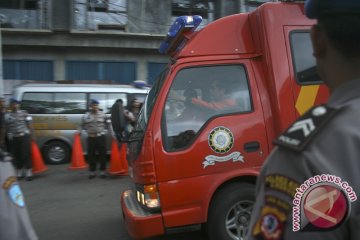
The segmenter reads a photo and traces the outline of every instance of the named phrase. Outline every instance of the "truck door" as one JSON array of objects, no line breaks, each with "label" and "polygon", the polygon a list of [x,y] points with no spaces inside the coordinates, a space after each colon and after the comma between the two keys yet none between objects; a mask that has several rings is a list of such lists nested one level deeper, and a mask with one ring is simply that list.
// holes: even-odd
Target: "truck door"
[{"label": "truck door", "polygon": [[[191,224],[191,221],[200,222],[203,215],[198,211],[205,206],[201,204],[211,192],[215,190],[222,181],[255,172],[255,169],[260,167],[268,153],[268,144],[266,138],[264,119],[260,102],[258,90],[249,59],[234,62],[208,63],[199,63],[195,66],[184,64],[174,69],[169,79],[172,82],[163,105],[161,120],[161,137],[157,138],[155,133],[154,146],[157,169],[157,176],[160,188],[162,207],[165,223],[169,227],[184,224]],[[179,206],[192,209],[184,211],[184,216],[179,217]],[[217,91],[223,91],[223,95],[219,97]],[[175,214],[170,214],[172,209]]]},{"label": "truck door", "polygon": [[328,89],[323,83],[317,73],[315,58],[313,57],[313,53],[310,36],[310,31],[309,27],[299,26],[285,26],[285,34],[289,63],[289,70],[293,87],[294,100],[297,116],[304,114],[311,107],[325,102],[329,95]]}]

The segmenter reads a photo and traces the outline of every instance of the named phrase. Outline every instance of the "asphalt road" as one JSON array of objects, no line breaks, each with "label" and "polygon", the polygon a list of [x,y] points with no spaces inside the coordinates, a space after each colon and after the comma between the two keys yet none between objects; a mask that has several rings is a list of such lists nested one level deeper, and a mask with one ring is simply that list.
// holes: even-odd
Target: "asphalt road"
[{"label": "asphalt road", "polygon": [[[131,240],[125,229],[123,222],[120,204],[120,195],[123,190],[128,189],[131,185],[131,181],[129,177],[114,177],[103,179],[98,178],[90,180],[87,178],[88,174],[87,170],[68,170],[68,165],[60,165],[56,166],[47,166],[50,168],[46,172],[35,176],[33,181],[29,182],[21,180],[20,183],[34,228],[38,235],[40,240],[97,240],[101,239],[108,240]],[[205,240],[199,231],[194,233],[179,234],[153,238],[151,240],[159,239],[160,240]]]}]

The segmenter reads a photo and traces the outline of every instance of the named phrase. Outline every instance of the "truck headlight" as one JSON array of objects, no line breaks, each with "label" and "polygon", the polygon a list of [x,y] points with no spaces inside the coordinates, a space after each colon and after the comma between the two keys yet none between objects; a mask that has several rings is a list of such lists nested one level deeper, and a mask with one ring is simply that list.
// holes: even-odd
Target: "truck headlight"
[{"label": "truck headlight", "polygon": [[137,195],[137,201],[144,207],[148,210],[151,211],[158,211],[160,208],[160,202],[159,193],[156,185],[154,184],[149,185],[137,186],[136,197]]}]

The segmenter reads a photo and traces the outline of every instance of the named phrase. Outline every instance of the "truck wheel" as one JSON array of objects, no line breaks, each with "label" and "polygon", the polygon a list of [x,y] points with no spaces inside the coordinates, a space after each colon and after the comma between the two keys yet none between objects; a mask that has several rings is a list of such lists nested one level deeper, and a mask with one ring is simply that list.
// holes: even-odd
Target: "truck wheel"
[{"label": "truck wheel", "polygon": [[70,161],[70,150],[69,146],[65,143],[61,141],[53,141],[49,143],[43,148],[43,154],[45,161],[49,164],[53,164],[53,165],[66,163]]},{"label": "truck wheel", "polygon": [[215,195],[210,207],[209,212],[208,221],[206,225],[206,229],[210,240],[228,239],[229,240],[244,240],[246,235],[249,230],[251,212],[255,202],[255,188],[253,184],[245,183],[232,183],[222,189]]}]

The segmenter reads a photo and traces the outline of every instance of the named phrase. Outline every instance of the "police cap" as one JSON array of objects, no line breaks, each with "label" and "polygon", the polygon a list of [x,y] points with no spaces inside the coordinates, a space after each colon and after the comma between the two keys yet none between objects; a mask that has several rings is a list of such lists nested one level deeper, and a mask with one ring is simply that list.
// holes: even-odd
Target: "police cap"
[{"label": "police cap", "polygon": [[95,99],[91,99],[90,102],[91,105],[99,105],[99,101]]},{"label": "police cap", "polygon": [[343,14],[360,14],[360,0],[306,0],[305,5],[305,15],[311,19],[315,19],[318,18],[322,15]]},{"label": "police cap", "polygon": [[12,98],[10,100],[10,104],[20,104],[20,101],[16,100],[18,99]]}]

